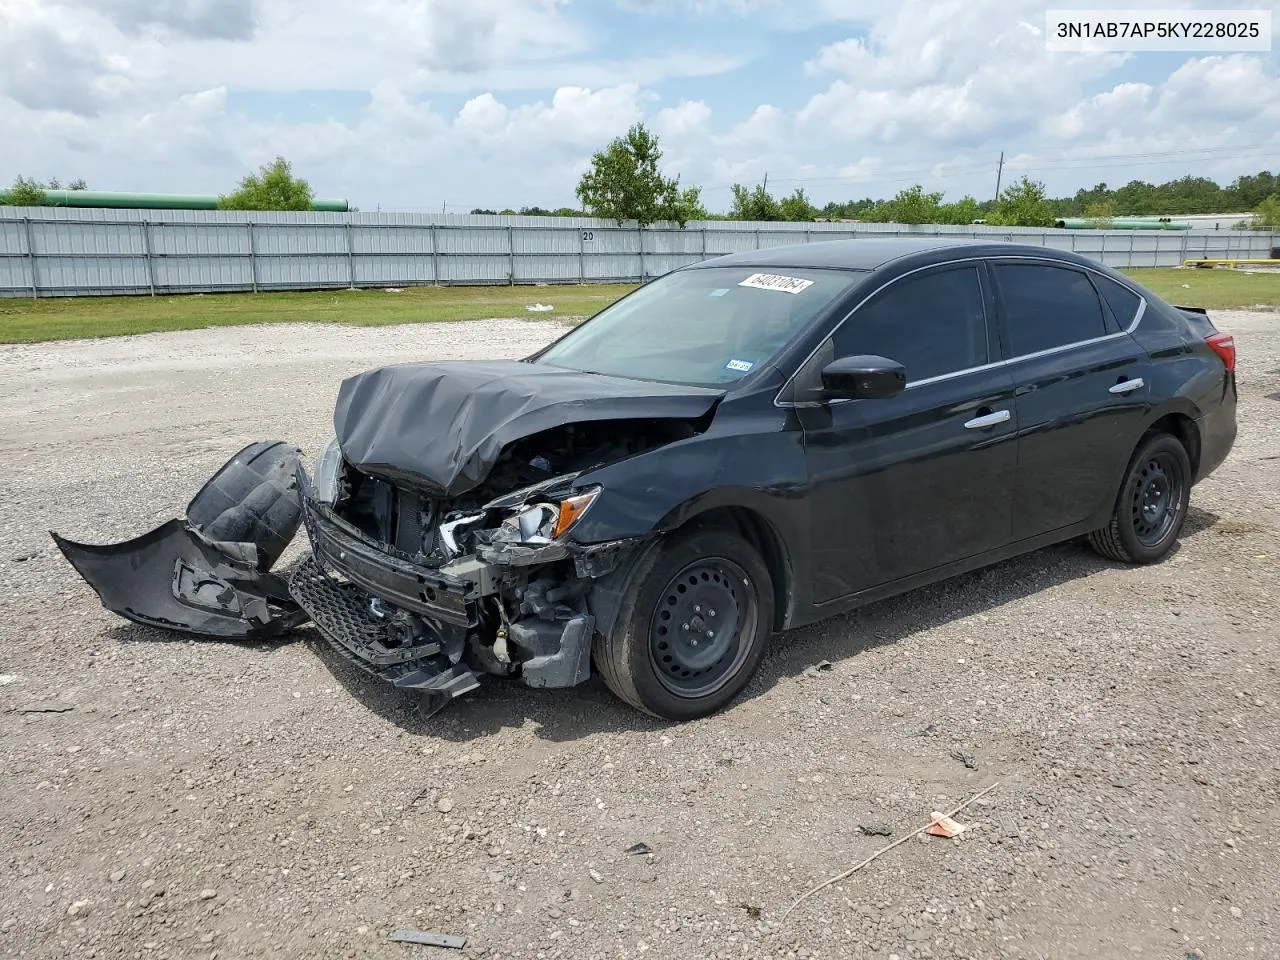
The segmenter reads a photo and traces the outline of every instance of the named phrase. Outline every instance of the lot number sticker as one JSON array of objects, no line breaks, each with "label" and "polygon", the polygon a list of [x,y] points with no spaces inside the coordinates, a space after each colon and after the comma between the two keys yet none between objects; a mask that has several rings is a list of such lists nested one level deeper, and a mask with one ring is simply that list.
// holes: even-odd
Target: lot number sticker
[{"label": "lot number sticker", "polygon": [[741,286],[767,290],[774,290],[793,294],[797,294],[803,291],[813,284],[812,280],[781,275],[757,273],[751,275],[737,285]]}]

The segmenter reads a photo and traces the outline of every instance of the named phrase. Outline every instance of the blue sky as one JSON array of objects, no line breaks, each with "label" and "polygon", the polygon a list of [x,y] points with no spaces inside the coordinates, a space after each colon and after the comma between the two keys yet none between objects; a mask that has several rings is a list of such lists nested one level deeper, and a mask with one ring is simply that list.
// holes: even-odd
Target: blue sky
[{"label": "blue sky", "polygon": [[[768,179],[780,192],[802,187],[816,202],[888,195],[916,181],[954,197],[992,193],[997,157],[1006,154],[1006,178],[1030,174],[1059,195],[1104,180],[1114,186],[1135,178],[1159,181],[1190,173],[1220,179],[1280,167],[1280,80],[1275,53],[1064,54],[1044,50],[1045,3],[1018,0],[481,0],[245,0],[0,0],[0,143],[0,177],[84,178],[96,189],[220,192],[278,153],[289,157],[320,195],[346,197],[362,208],[425,210],[575,205],[573,187],[594,151],[639,120],[660,133],[668,171],[702,187],[711,210],[727,208],[730,183]],[[1269,10],[1280,23],[1280,0],[1255,3]]]}]

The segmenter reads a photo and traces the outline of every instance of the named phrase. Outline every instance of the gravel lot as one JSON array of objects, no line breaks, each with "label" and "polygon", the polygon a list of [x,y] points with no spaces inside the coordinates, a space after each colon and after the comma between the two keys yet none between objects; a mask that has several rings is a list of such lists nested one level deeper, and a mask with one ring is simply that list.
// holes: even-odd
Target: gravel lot
[{"label": "gravel lot", "polygon": [[[552,322],[498,321],[369,329],[275,325],[0,349],[0,579],[0,955],[25,957],[240,958],[614,957],[697,958],[1257,958],[1280,956],[1280,735],[1277,598],[1280,535],[1280,314],[1217,313],[1240,346],[1241,434],[1228,464],[1198,488],[1180,550],[1155,568],[1127,569],[1100,560],[1080,544],[1062,545],[780,638],[747,694],[721,715],[683,726],[665,724],[618,705],[598,682],[560,693],[491,683],[427,720],[410,699],[356,673],[306,631],[278,646],[183,642],[108,615],[47,539],[48,528],[91,542],[124,539],[176,514],[224,458],[252,439],[291,439],[313,454],[325,437],[338,380],[369,365],[406,359],[521,355],[560,331]],[[802,905],[783,923],[782,912],[802,892],[888,842],[858,828],[880,822],[900,837],[997,781],[985,800],[956,817],[970,827],[958,840],[915,838]],[[400,927],[466,934],[462,954],[386,941]],[[62,713],[21,713],[37,701],[74,707]],[[643,841],[651,857],[623,853]],[[950,756],[972,752],[976,770]]]}]

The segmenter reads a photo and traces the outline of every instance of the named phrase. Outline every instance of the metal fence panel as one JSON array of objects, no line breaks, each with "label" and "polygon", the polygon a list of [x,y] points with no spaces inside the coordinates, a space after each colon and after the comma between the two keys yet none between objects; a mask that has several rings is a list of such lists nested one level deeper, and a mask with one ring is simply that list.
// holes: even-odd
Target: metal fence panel
[{"label": "metal fence panel", "polygon": [[653,277],[709,257],[791,244],[873,236],[970,237],[1014,241],[1077,252],[1117,267],[1174,266],[1193,258],[1266,258],[1280,241],[1275,233],[1228,231],[1072,231],[984,226],[710,221],[689,224],[686,230],[663,224],[644,229],[593,218],[501,217],[459,214],[167,211],[0,207],[0,297],[208,292],[449,283],[559,283],[638,280]]}]

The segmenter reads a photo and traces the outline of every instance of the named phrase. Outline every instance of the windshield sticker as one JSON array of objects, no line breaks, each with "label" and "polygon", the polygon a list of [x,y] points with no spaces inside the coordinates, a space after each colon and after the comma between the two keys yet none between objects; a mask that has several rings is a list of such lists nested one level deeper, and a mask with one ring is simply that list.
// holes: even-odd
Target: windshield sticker
[{"label": "windshield sticker", "polygon": [[755,362],[739,359],[730,359],[725,365],[724,369],[736,372],[746,373],[753,369]]},{"label": "windshield sticker", "polygon": [[728,288],[719,288],[711,291],[709,294],[710,297],[720,297],[724,296],[729,292]]},{"label": "windshield sticker", "polygon": [[812,285],[814,281],[806,279],[779,275],[756,273],[742,281],[737,285],[744,287],[785,292],[792,294],[800,293]]}]

